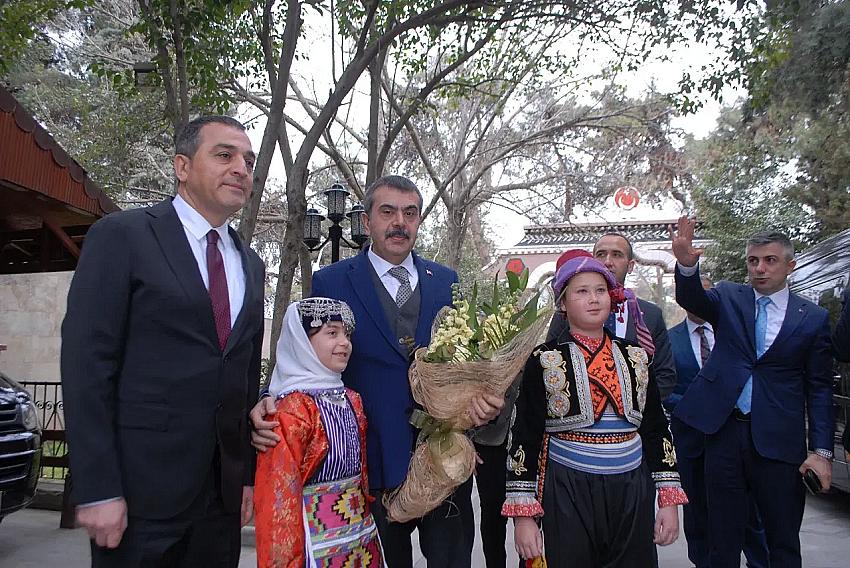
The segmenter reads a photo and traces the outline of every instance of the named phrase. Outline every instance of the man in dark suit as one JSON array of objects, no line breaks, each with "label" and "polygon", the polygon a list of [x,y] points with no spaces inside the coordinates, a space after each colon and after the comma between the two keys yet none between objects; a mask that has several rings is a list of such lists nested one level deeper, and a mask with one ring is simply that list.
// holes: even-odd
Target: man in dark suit
[{"label": "man in dark suit", "polygon": [[[352,337],[352,353],[343,377],[344,384],[360,394],[368,421],[367,436],[367,460],[370,487],[376,499],[372,505],[387,563],[392,568],[413,567],[410,533],[418,527],[421,549],[430,566],[466,568],[470,566],[474,534],[474,522],[470,498],[471,480],[464,484],[439,507],[421,519],[402,524],[389,521],[381,501],[384,494],[401,485],[405,478],[417,433],[408,421],[415,406],[408,380],[410,354],[409,345],[425,346],[429,343],[431,326],[438,310],[452,303],[452,284],[457,283],[457,275],[453,270],[420,257],[413,250],[421,218],[422,198],[416,184],[403,176],[389,175],[378,179],[367,188],[364,201],[366,225],[372,240],[370,246],[360,254],[322,269],[313,276],[312,295],[329,297],[345,301],[353,311],[358,324]],[[262,420],[262,415],[274,413],[271,398],[264,398],[250,414],[255,428],[254,441],[258,448],[276,443],[277,437],[269,430],[277,423]],[[498,415],[503,403],[502,399],[487,395],[474,400],[469,412],[477,424],[484,424]]]},{"label": "man in dark suit", "polygon": [[[842,296],[843,306],[842,310],[832,337],[833,345],[833,352],[836,359],[843,362],[850,362],[850,285],[844,291]],[[847,459],[850,460],[850,425],[845,424],[842,441]]]},{"label": "man in dark suit", "polygon": [[[705,473],[709,512],[709,534],[712,568],[738,567],[745,537],[749,494],[754,497],[766,531],[771,567],[801,567],[799,534],[805,502],[805,491],[801,473],[813,471],[826,491],[830,484],[834,421],[832,405],[832,363],[828,312],[788,291],[787,278],[794,267],[793,246],[787,237],[777,232],[759,232],[747,241],[746,258],[750,286],[723,282],[707,291],[701,286],[697,263],[702,251],[692,246],[694,221],[681,217],[675,235],[671,228],[672,249],[676,259],[676,300],[685,309],[712,324],[716,339],[714,350],[678,405],[673,416],[705,434]],[[807,456],[806,432],[811,453]]]},{"label": "man in dark suit", "polygon": [[[629,302],[622,303],[617,313],[613,313],[605,325],[615,335],[628,340],[641,342],[647,340],[652,342],[654,351],[651,364],[662,399],[670,395],[676,383],[676,374],[666,326],[661,309],[654,303],[641,299],[636,301],[651,337],[641,337],[643,333],[638,326],[638,317],[632,313]],[[635,264],[633,248],[627,237],[619,233],[609,233],[602,236],[594,245],[593,256],[599,260],[612,272],[619,283],[624,286],[627,275],[632,272]],[[568,324],[561,313],[555,313],[547,337],[547,341],[555,340],[568,328]]]},{"label": "man in dark suit", "polygon": [[[673,417],[670,426],[678,460],[677,465],[683,488],[688,497],[688,504],[683,507],[683,526],[688,546],[688,557],[696,568],[710,568],[708,538],[708,512],[704,473],[704,434]],[[669,330],[669,336],[676,368],[677,383],[673,392],[664,402],[665,409],[672,414],[679,401],[685,396],[690,385],[709,357],[715,341],[712,325],[688,311],[686,319]],[[754,502],[750,499],[750,515],[744,547],[748,566],[752,568],[767,568],[768,564],[766,539]],[[706,277],[702,277],[703,288],[709,290],[713,283]]]},{"label": "man in dark suit", "polygon": [[115,213],[99,221],[89,231],[69,293],[67,314],[63,323],[61,365],[67,431],[78,523],[87,529],[92,540],[92,565],[124,568],[142,566],[238,566],[241,525],[251,519],[254,463],[246,414],[257,398],[263,326],[264,263],[244,244],[226,221],[243,206],[251,191],[254,154],[242,123],[225,116],[206,116],[190,122],[177,136],[174,163],[178,195],[151,207]]}]

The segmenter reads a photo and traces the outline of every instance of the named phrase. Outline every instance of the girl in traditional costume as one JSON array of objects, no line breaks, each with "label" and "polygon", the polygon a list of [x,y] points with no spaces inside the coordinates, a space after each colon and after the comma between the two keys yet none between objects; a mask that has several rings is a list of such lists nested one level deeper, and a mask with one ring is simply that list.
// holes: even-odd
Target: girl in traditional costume
[{"label": "girl in traditional costume", "polygon": [[[614,305],[625,297],[623,289],[603,265],[583,251],[575,253],[556,273],[554,288],[559,305],[570,324],[569,336],[537,346],[526,365],[508,444],[508,473],[503,514],[514,519],[516,549],[522,558],[530,559],[544,555],[548,568],[575,567],[636,568],[655,567],[655,544],[668,545],[678,536],[678,505],[688,502],[679,482],[674,449],[647,352],[639,345],[611,335],[602,327]],[[656,515],[654,503],[657,493],[659,510]],[[542,537],[536,522],[542,520]]]},{"label": "girl in traditional costume", "polygon": [[279,444],[258,456],[254,497],[258,566],[291,568],[353,566],[366,568],[385,566],[374,520],[369,510],[369,495],[365,462],[365,440],[366,422],[360,397],[343,386],[340,375],[347,365],[351,350],[350,339],[355,323],[352,311],[344,302],[327,298],[310,298],[290,304],[284,318],[284,326],[277,348],[277,361],[269,387],[269,395],[276,397],[275,432],[281,439]]}]

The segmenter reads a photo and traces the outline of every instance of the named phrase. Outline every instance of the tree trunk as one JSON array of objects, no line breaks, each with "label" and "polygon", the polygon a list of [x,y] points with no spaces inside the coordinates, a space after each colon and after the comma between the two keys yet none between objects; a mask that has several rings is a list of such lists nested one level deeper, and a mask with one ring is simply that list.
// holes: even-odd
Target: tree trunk
[{"label": "tree trunk", "polygon": [[378,157],[380,144],[381,126],[382,87],[381,80],[387,50],[382,50],[368,65],[370,76],[370,107],[367,143],[367,170],[364,188],[369,186],[373,181],[382,175],[378,165]]},{"label": "tree trunk", "polygon": [[273,82],[272,98],[268,117],[254,171],[251,197],[242,210],[239,230],[240,236],[245,243],[250,245],[256,226],[263,194],[276,143],[280,145],[289,178],[291,168],[291,157],[283,115],[291,67],[297,42],[303,22],[301,18],[301,4],[296,0],[289,0],[281,56],[277,72]]},{"label": "tree trunk", "polygon": [[484,227],[481,216],[480,206],[476,205],[469,208],[467,214],[468,224],[468,231],[471,237],[472,244],[477,255],[477,263],[482,267],[488,264],[491,260],[491,247],[484,233]]},{"label": "tree trunk", "polygon": [[[280,259],[273,311],[270,345],[276,346],[281,332],[284,314],[291,298],[292,287],[295,271],[301,261],[301,252],[304,246],[303,241],[304,222],[307,207],[305,191],[307,168],[309,156],[305,159],[300,152],[286,183],[287,211],[287,220],[285,226],[285,232],[280,252]],[[275,349],[271,349],[270,365],[268,369],[273,370],[276,363]]]}]

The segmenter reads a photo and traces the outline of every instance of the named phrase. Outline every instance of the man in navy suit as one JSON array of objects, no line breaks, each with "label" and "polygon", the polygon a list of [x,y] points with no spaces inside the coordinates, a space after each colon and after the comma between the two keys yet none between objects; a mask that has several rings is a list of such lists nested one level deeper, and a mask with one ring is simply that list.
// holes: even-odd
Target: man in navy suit
[{"label": "man in navy suit", "polygon": [[[360,394],[368,421],[367,434],[367,460],[370,487],[376,499],[372,505],[387,563],[392,568],[413,567],[411,533],[418,527],[421,550],[431,566],[466,568],[470,566],[474,534],[474,522],[471,504],[471,480],[464,484],[439,507],[422,518],[403,524],[388,521],[381,499],[383,494],[401,485],[405,478],[417,433],[408,421],[415,406],[408,380],[410,345],[423,346],[429,344],[431,327],[438,310],[452,303],[452,285],[459,279],[453,270],[420,257],[413,250],[421,219],[422,197],[416,185],[404,176],[390,175],[378,179],[366,189],[364,201],[366,225],[372,244],[360,254],[322,269],[314,275],[312,294],[344,300],[352,309],[358,324],[352,337],[353,351],[343,377],[344,384]],[[275,443],[276,435],[266,430],[276,424],[260,418],[274,408],[271,400],[265,397],[250,414],[256,430],[253,440],[257,447]],[[478,426],[498,416],[504,402],[501,398],[485,395],[474,400],[469,412]]]},{"label": "man in navy suit", "polygon": [[754,497],[766,531],[771,567],[802,567],[799,533],[806,499],[802,475],[812,470],[826,491],[830,486],[834,424],[832,401],[832,362],[828,311],[789,292],[786,279],[795,266],[793,246],[787,237],[777,232],[759,232],[747,241],[746,258],[750,286],[723,282],[709,290],[702,289],[697,264],[702,251],[692,246],[695,221],[681,217],[675,234],[671,228],[672,250],[676,258],[676,300],[682,307],[712,324],[716,338],[714,350],[675,409],[674,417],[705,434],[705,471],[709,513],[710,558],[712,568],[739,567],[748,516],[748,494]]},{"label": "man in navy suit", "polygon": [[[673,417],[671,421],[671,430],[673,434],[682,486],[688,497],[688,504],[683,507],[683,526],[688,546],[688,557],[696,568],[709,568],[708,515],[704,474],[704,434]],[[665,407],[672,415],[679,401],[686,395],[688,388],[709,357],[715,341],[711,324],[688,311],[686,319],[669,330],[669,336],[676,368],[677,383],[673,392],[664,402]],[[750,503],[750,515],[744,547],[744,552],[749,568],[768,568],[767,544],[755,504],[751,498]],[[703,275],[701,279],[704,290],[712,287],[712,281]]]},{"label": "man in navy suit", "polygon": [[263,330],[264,264],[227,224],[230,216],[241,209],[251,193],[251,174],[255,158],[243,124],[227,116],[208,116],[193,120],[177,134],[174,164],[178,194],[151,207],[118,212],[104,217],[89,230],[68,297],[68,309],[63,323],[61,365],[67,430],[78,522],[91,536],[92,566],[126,568],[145,566],[237,566],[240,552],[240,523],[248,523],[253,507],[254,453],[251,449],[247,415],[257,398]]}]

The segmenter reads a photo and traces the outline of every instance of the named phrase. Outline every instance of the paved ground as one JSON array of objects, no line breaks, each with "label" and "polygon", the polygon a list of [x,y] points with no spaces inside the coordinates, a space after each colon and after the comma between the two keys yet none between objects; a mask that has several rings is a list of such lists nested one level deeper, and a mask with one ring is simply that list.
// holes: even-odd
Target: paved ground
[{"label": "paved ground", "polygon": [[[59,529],[59,512],[28,509],[9,516],[0,523],[0,565],[4,568],[46,568],[56,566],[64,568],[85,568],[89,563],[88,543],[84,533],[80,530]],[[850,563],[850,496],[833,495],[825,497],[809,498],[802,530],[804,565],[808,568],[846,568]],[[660,567],[665,568],[686,568],[690,566],[686,558],[685,539],[681,538],[675,544],[660,550]],[[240,567],[249,568],[255,566],[256,557],[250,533],[243,533],[243,546]],[[476,541],[474,568],[484,568],[480,540]],[[419,556],[416,568],[425,568],[425,561]],[[508,562],[508,566],[517,566],[515,554]],[[513,552],[510,525],[508,549]]]}]

